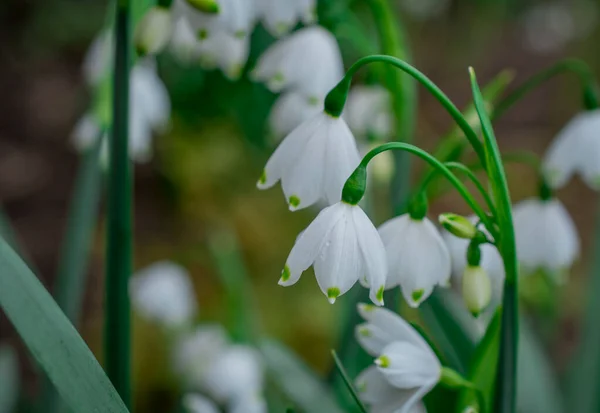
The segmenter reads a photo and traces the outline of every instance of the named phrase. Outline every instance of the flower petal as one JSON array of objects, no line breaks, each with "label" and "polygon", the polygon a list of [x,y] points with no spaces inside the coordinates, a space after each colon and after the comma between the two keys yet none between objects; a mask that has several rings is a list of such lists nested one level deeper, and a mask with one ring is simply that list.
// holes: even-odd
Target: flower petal
[{"label": "flower petal", "polygon": [[382,372],[388,382],[392,385],[399,388],[408,389],[426,386],[433,381],[438,382],[441,374],[441,365],[430,349],[428,350],[418,347],[408,342],[393,342],[384,348],[381,356],[376,361],[379,371]]}]

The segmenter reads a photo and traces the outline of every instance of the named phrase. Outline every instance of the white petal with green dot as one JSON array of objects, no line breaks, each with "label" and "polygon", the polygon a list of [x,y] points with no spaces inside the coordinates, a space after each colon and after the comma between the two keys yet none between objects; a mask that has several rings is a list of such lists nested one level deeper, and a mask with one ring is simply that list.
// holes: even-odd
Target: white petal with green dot
[{"label": "white petal with green dot", "polygon": [[250,44],[248,36],[238,37],[226,31],[217,31],[209,38],[199,43],[194,54],[204,63],[206,69],[219,68],[228,79],[235,80],[239,79],[248,59]]},{"label": "white petal with green dot", "polygon": [[139,54],[144,55],[149,54],[153,55],[161,51],[168,43],[172,33],[172,16],[170,10],[163,7],[156,6],[149,9],[135,28],[134,37],[134,43]]},{"label": "white petal with green dot", "polygon": [[412,307],[416,307],[423,301],[429,297],[435,286],[447,286],[451,273],[450,254],[438,230],[432,222],[427,218],[420,220],[412,219],[408,213],[387,221],[378,229],[386,249],[389,272],[387,279],[386,289],[399,285],[406,301]]},{"label": "white petal with green dot", "polygon": [[384,348],[381,355],[376,359],[375,363],[378,367],[379,371],[383,373],[386,379],[392,386],[406,389],[426,387],[432,388],[439,380],[441,373],[441,364],[429,346],[425,347],[418,347],[408,342],[400,341],[395,341]]},{"label": "white petal with green dot", "polygon": [[207,13],[201,12],[189,5],[186,1],[179,0],[174,2],[175,13],[187,19],[193,29],[197,33],[204,32],[204,37],[208,39],[216,34],[220,32],[226,32],[231,35],[241,37],[249,36],[252,32],[256,17],[253,2],[246,0],[219,0],[219,13]]}]

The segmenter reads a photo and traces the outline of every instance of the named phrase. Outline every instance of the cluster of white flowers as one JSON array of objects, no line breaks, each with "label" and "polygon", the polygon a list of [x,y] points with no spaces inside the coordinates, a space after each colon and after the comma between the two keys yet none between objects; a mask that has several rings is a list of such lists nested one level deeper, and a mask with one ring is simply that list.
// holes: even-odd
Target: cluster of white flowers
[{"label": "cluster of white flowers", "polygon": [[130,294],[134,310],[141,316],[162,326],[172,335],[173,349],[173,370],[181,380],[188,394],[184,399],[184,406],[192,413],[210,413],[218,411],[216,405],[226,406],[229,413],[266,413],[267,409],[262,395],[264,378],[263,365],[259,352],[251,346],[231,343],[223,327],[216,324],[200,325],[193,328],[193,323],[198,313],[198,307],[190,277],[186,270],[179,265],[166,261],[154,264],[134,274],[130,281]]},{"label": "cluster of white flowers", "polygon": [[[163,133],[168,129],[171,110],[170,98],[165,86],[156,73],[156,65],[152,58],[148,57],[137,62],[130,72],[129,115],[129,147],[130,157],[137,162],[146,162],[150,160],[153,153],[152,138],[154,133]],[[84,151],[92,147],[99,139],[103,139],[102,158],[105,164],[108,156],[108,135],[111,116],[110,110],[111,106],[112,86],[109,81],[112,67],[112,35],[108,32],[104,32],[93,42],[84,61],[83,70],[84,78],[92,91],[95,101],[91,108],[85,113],[75,126],[72,135],[72,142],[78,150]]]}]

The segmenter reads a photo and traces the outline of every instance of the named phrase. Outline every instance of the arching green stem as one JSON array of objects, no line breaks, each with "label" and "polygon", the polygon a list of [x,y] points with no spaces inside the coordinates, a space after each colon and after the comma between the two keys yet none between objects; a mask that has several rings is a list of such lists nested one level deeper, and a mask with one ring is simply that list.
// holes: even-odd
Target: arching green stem
[{"label": "arching green stem", "polygon": [[424,86],[440,103],[446,110],[454,120],[463,132],[479,158],[480,162],[485,166],[486,160],[483,146],[477,135],[461,112],[439,87],[420,71],[402,60],[391,56],[381,55],[372,55],[360,59],[351,66],[342,80],[327,96],[325,100],[325,111],[333,116],[339,116],[343,109],[353,75],[362,67],[368,64],[375,63],[383,63],[391,65],[403,71],[411,76]]},{"label": "arching green stem", "polygon": [[[347,181],[342,195],[345,200],[350,198],[355,199],[357,203],[364,193],[364,186],[361,189],[356,183],[362,184],[366,186],[366,168],[368,164],[374,157],[383,152],[390,150],[400,150],[408,152],[421,158],[441,173],[456,189],[470,207],[481,220],[489,231],[494,235],[496,231],[490,218],[479,204],[470,193],[468,189],[452,172],[448,167],[431,155],[423,150],[413,145],[399,142],[391,142],[377,147],[366,154],[357,168]],[[348,196],[352,191],[356,192]]]},{"label": "arching green stem", "polygon": [[501,116],[515,104],[525,97],[529,93],[545,82],[551,79],[557,75],[570,72],[575,74],[579,79],[583,89],[585,106],[589,109],[598,107],[599,101],[597,87],[593,73],[587,64],[582,61],[575,59],[566,59],[561,61],[549,68],[535,75],[503,99],[496,107],[492,114],[492,120]]}]

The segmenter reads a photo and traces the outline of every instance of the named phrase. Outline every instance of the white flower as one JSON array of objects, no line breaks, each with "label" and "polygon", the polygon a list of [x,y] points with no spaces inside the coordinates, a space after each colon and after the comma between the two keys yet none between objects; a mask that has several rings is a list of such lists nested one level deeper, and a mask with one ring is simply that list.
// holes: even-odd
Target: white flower
[{"label": "white flower", "polygon": [[298,237],[289,255],[279,283],[282,287],[295,284],[306,269],[313,265],[319,286],[332,304],[336,298],[346,292],[361,278],[370,289],[370,299],[378,305],[383,305],[383,291],[387,271],[384,247],[377,231],[367,216],[359,206],[339,202],[322,210],[313,222]]},{"label": "white flower", "polygon": [[491,301],[492,293],[492,287],[490,278],[485,270],[480,266],[466,266],[462,279],[462,293],[464,302],[468,310],[476,317],[484,310],[488,307]]},{"label": "white flower", "polygon": [[359,85],[352,88],[349,93],[347,103],[343,115],[353,133],[358,137],[365,139],[370,137],[374,137],[380,140],[385,140],[391,137],[394,131],[393,118],[391,111],[391,97],[388,91],[384,87],[378,86],[363,86]]},{"label": "white flower", "polygon": [[138,51],[141,55],[151,54],[155,54],[161,51],[168,43],[172,33],[172,18],[170,10],[167,8],[156,6],[148,10],[137,26],[134,35],[134,42]]},{"label": "white flower", "polygon": [[86,53],[83,63],[83,73],[85,81],[91,86],[96,85],[106,76],[110,69],[112,62],[113,38],[112,31],[106,30],[97,35]]},{"label": "white flower", "polygon": [[595,110],[582,113],[573,118],[558,135],[550,146],[545,157],[543,167],[546,179],[551,187],[556,188],[561,187],[566,184],[573,174],[579,173],[587,184],[594,189],[600,189],[600,133],[600,110]]},{"label": "white flower", "polygon": [[270,131],[275,141],[279,141],[283,137],[287,135],[302,123],[320,113],[323,109],[323,102],[324,98],[308,98],[303,94],[292,90],[281,95],[274,104],[270,113],[268,122]]},{"label": "white flower", "polygon": [[360,374],[356,382],[360,397],[373,408],[372,412],[391,413],[410,413],[424,411],[420,401],[440,380],[442,367],[434,352],[416,330],[398,315],[386,309],[363,304],[359,304],[358,308],[361,315],[367,322],[356,327],[356,337],[360,345],[370,354],[376,358],[376,367],[370,367]]},{"label": "white flower", "polygon": [[181,377],[188,387],[199,389],[205,389],[206,375],[209,368],[218,355],[226,349],[229,345],[228,338],[226,333],[222,326],[216,324],[200,326],[178,339],[174,347],[173,356],[173,370]]},{"label": "white flower", "polygon": [[316,0],[258,0],[259,6],[261,10],[262,20],[265,27],[273,36],[278,37],[289,32],[300,21],[309,24],[313,23],[316,19]]},{"label": "white flower", "polygon": [[260,58],[252,74],[254,79],[266,83],[270,90],[277,92],[287,89],[293,89],[304,94],[308,97],[319,99],[332,89],[343,77],[344,71],[340,50],[335,39],[331,33],[320,27],[315,26],[300,30],[277,42],[266,51]]},{"label": "white flower", "polygon": [[385,289],[400,285],[404,297],[411,307],[416,307],[430,295],[436,285],[448,286],[451,273],[451,266],[450,255],[437,228],[429,219],[425,218],[421,220],[414,219],[407,213],[386,222],[378,229],[385,246],[389,271]]},{"label": "white flower", "polygon": [[187,19],[197,36],[202,39],[208,39],[217,33],[225,31],[234,36],[243,37],[249,36],[253,28],[256,17],[255,6],[253,0],[219,0],[219,13],[203,13],[194,8],[184,0],[177,0],[173,5],[174,9],[174,13]]},{"label": "white flower", "polygon": [[177,60],[184,64],[191,64],[197,58],[197,51],[200,42],[186,18],[179,18],[175,23],[171,39],[169,45],[169,50]]},{"label": "white flower", "polygon": [[210,400],[198,394],[186,394],[183,398],[182,403],[187,413],[219,413],[220,411],[214,403]]},{"label": "white flower", "polygon": [[236,36],[224,31],[218,31],[213,34],[213,36],[198,43],[196,50],[196,54],[202,67],[206,69],[210,69],[219,68],[226,76],[232,80],[237,80],[241,75],[248,58],[250,43],[249,36]]},{"label": "white flower", "polygon": [[568,269],[579,255],[580,249],[579,239],[576,228],[570,216],[560,201],[556,199],[544,200],[533,198],[522,201],[513,207],[513,213],[518,259],[523,269],[527,272],[535,271],[539,269],[545,270],[555,273],[559,273]]},{"label": "white flower", "polygon": [[130,281],[130,291],[133,307],[143,316],[149,319],[155,320],[167,326],[179,326],[190,322],[196,314],[198,309],[193,287],[188,272],[180,266],[171,262],[163,261],[154,264],[134,274]]},{"label": "white flower", "polygon": [[268,408],[265,400],[259,393],[253,392],[249,392],[240,397],[234,400],[230,405],[228,412],[231,413],[268,413]]},{"label": "white flower", "polygon": [[233,345],[228,347],[217,355],[206,371],[204,381],[204,386],[207,393],[216,400],[220,402],[235,401],[248,395],[254,393],[258,393],[262,390],[264,378],[264,368],[258,351],[248,346],[240,345]]},{"label": "white flower", "polygon": [[312,118],[304,122],[288,135],[274,152],[268,161],[257,185],[258,189],[266,189],[271,187],[281,180],[283,191],[291,211],[307,207],[322,199],[332,204],[340,200],[343,187],[347,179],[358,165],[360,160],[354,138],[343,119],[333,117],[322,111]]}]

